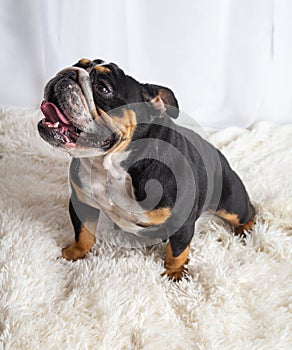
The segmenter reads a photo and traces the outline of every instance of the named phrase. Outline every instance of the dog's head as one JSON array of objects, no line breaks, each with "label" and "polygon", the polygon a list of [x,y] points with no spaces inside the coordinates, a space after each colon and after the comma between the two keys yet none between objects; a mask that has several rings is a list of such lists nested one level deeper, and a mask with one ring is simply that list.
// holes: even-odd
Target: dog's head
[{"label": "dog's head", "polygon": [[38,124],[38,129],[41,137],[54,146],[60,147],[76,157],[84,157],[102,155],[111,152],[124,150],[131,141],[139,124],[150,124],[154,118],[171,117],[175,119],[178,115],[178,104],[173,92],[167,88],[150,84],[141,84],[131,77],[127,75],[114,63],[106,64],[101,60],[93,60],[81,59],[77,64],[61,71],[49,81],[45,88],[44,97],[41,107],[44,117]]}]

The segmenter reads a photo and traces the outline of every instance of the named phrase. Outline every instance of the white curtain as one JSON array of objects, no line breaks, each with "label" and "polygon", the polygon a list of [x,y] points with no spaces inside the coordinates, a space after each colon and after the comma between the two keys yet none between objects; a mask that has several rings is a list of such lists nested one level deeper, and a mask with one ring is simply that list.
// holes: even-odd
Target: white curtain
[{"label": "white curtain", "polygon": [[292,106],[292,0],[185,0],[180,2],[169,0],[0,0],[0,21],[1,65],[0,104],[36,108],[42,100],[42,92],[45,82],[60,69],[74,63],[81,57],[100,58],[117,63],[129,74],[142,82],[151,82],[170,87],[178,98],[181,109],[203,126],[222,127],[229,125],[246,126],[258,120],[270,120],[282,123],[291,122]]}]

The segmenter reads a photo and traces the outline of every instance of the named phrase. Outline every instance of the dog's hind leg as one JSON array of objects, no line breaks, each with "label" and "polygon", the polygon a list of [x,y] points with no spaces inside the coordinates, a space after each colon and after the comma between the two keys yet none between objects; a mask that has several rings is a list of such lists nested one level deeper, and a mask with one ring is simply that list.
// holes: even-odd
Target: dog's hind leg
[{"label": "dog's hind leg", "polygon": [[219,203],[215,212],[218,216],[229,222],[235,229],[235,233],[240,235],[244,235],[244,231],[249,231],[252,227],[254,223],[255,213],[255,209],[251,203],[248,194],[244,185],[242,181],[237,174],[233,171],[223,155],[220,152],[219,155],[221,160],[222,168],[222,190],[221,197]]},{"label": "dog's hind leg", "polygon": [[227,221],[234,227],[236,234],[240,235],[244,235],[244,231],[249,231],[252,227],[254,223],[255,213],[255,209],[251,203],[245,188],[243,184],[237,175],[233,172],[232,180],[231,184],[227,182],[223,183],[223,189],[222,194],[218,208],[215,214]]},{"label": "dog's hind leg", "polygon": [[244,235],[244,231],[248,231],[253,227],[254,223],[254,215],[251,215],[249,220],[247,221],[242,221],[240,220],[240,216],[233,211],[228,212],[224,209],[221,209],[217,211],[216,210],[215,214],[231,224],[234,228],[234,230],[235,234],[240,235]]}]

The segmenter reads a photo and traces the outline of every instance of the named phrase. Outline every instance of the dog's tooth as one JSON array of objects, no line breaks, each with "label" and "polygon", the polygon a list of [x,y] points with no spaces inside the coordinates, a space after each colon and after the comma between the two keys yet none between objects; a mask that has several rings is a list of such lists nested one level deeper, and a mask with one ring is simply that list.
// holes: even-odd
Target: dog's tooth
[{"label": "dog's tooth", "polygon": [[59,124],[59,121],[55,123],[54,126],[56,128],[58,128]]}]

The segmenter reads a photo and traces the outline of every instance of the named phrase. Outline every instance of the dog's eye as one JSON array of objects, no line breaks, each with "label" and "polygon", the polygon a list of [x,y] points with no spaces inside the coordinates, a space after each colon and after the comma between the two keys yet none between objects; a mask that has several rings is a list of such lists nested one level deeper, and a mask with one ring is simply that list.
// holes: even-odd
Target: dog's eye
[{"label": "dog's eye", "polygon": [[95,84],[95,87],[98,92],[105,95],[109,94],[111,92],[107,86],[103,83],[101,82],[99,82]]}]

